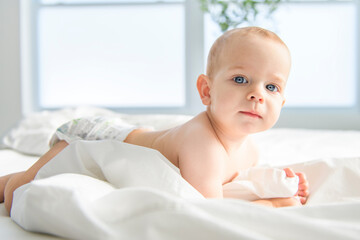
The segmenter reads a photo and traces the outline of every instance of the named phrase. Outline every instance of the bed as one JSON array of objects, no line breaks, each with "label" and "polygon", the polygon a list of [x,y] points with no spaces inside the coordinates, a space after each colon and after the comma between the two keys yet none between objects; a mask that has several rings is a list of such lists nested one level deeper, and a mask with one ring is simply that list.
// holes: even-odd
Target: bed
[{"label": "bed", "polygon": [[[59,174],[52,178],[44,178],[27,188],[19,190],[19,202],[15,219],[8,217],[3,204],[0,204],[0,227],[1,239],[127,239],[307,239],[360,239],[360,131],[288,129],[275,128],[253,136],[260,150],[260,164],[278,167],[290,166],[297,171],[303,171],[307,174],[310,185],[310,196],[305,206],[276,209],[267,208],[236,199],[216,200],[207,200],[196,197],[191,189],[182,188],[184,199],[159,190],[153,191],[146,188],[128,188],[124,191],[113,192],[112,188],[100,182],[95,182],[87,176]],[[192,116],[176,115],[128,115],[97,108],[78,108],[32,114],[24,119],[3,138],[3,148],[0,152],[0,176],[10,173],[27,169],[48,147],[47,143],[55,129],[61,124],[71,119],[86,116],[102,115],[119,117],[133,124],[161,129],[177,125],[188,120]],[[70,191],[71,201],[58,198],[54,201],[48,200],[54,196],[54,191],[61,196],[65,195]],[[103,195],[88,188],[90,183],[98,189],[107,189]],[[49,194],[49,198],[39,199],[36,190]],[[74,192],[73,188],[81,188],[82,193],[87,199]],[[64,180],[75,183],[64,186]],[[92,198],[93,202],[82,202]],[[107,195],[110,190],[112,198]]]}]

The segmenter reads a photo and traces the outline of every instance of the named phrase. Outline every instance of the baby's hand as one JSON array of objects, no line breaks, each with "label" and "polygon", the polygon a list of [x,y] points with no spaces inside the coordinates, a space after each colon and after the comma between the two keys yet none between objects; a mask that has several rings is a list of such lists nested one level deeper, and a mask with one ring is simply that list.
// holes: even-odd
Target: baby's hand
[{"label": "baby's hand", "polygon": [[253,203],[259,204],[264,206],[277,208],[284,207],[296,206],[300,206],[302,205],[298,197],[290,197],[288,198],[279,198],[261,199],[253,201]]},{"label": "baby's hand", "polygon": [[285,168],[284,170],[286,173],[287,177],[295,177],[296,174],[299,178],[299,181],[298,190],[296,194],[295,193],[295,197],[298,197],[301,203],[301,204],[305,204],[307,200],[309,193],[309,185],[307,180],[305,174],[301,172],[295,174],[293,170],[289,168]]},{"label": "baby's hand", "polygon": [[267,199],[271,202],[272,206],[273,207],[277,208],[282,207],[299,206],[302,204],[298,198],[294,197],[289,197],[291,198],[277,198]]}]

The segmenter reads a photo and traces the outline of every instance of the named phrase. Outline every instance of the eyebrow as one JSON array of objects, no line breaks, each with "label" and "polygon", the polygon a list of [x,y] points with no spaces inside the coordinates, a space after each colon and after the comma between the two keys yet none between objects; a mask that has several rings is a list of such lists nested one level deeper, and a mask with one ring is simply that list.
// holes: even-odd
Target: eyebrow
[{"label": "eyebrow", "polygon": [[280,75],[278,74],[272,74],[272,79],[274,79],[276,81],[282,82],[280,83],[285,85],[286,84],[286,80]]},{"label": "eyebrow", "polygon": [[238,69],[245,69],[245,67],[241,66],[234,66],[228,69],[230,70],[230,71]]}]

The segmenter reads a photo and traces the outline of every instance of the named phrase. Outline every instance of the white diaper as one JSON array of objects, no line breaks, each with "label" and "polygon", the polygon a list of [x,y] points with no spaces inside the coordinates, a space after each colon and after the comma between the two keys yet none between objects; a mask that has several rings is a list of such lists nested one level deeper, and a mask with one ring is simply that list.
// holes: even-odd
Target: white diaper
[{"label": "white diaper", "polygon": [[52,137],[49,144],[51,148],[53,145],[61,140],[65,140],[69,144],[77,140],[115,140],[124,141],[129,134],[134,130],[140,128],[133,125],[129,124],[118,118],[98,117],[91,117],[87,118],[83,118],[75,119],[60,126],[56,131]]},{"label": "white diaper", "polygon": [[229,198],[237,198],[251,201],[259,199],[273,198],[286,197],[293,197],[298,190],[299,178],[296,176],[291,178],[286,176],[285,170],[275,168],[267,167],[255,167],[239,172],[238,176],[231,182],[223,185],[223,191],[224,197]]}]

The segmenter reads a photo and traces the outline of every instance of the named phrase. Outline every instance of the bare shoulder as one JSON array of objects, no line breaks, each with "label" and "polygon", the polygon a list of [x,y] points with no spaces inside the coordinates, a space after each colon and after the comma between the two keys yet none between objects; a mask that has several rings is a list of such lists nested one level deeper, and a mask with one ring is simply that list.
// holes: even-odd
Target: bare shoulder
[{"label": "bare shoulder", "polygon": [[195,117],[191,120],[179,128],[180,135],[182,135],[180,138],[183,140],[181,145],[187,145],[187,147],[194,148],[191,146],[201,147],[201,149],[215,148],[216,149],[220,147],[221,145],[217,138],[215,133],[207,116],[205,112],[203,112]]},{"label": "bare shoulder", "polygon": [[206,197],[222,197],[222,183],[224,180],[224,172],[227,155],[221,144],[218,140],[206,115],[200,114],[179,129],[182,135],[181,138],[182,139],[179,150],[179,168],[182,176],[199,191]]}]

